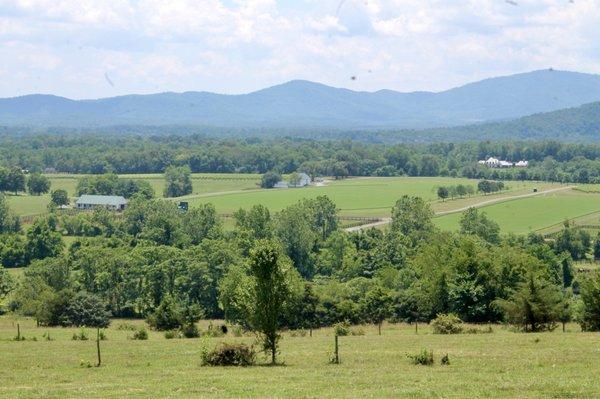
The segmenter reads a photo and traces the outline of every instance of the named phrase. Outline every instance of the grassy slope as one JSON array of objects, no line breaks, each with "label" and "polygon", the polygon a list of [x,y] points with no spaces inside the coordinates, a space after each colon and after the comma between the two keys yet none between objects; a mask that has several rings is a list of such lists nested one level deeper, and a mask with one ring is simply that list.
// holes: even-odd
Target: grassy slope
[{"label": "grassy slope", "polygon": [[[587,194],[575,191],[567,191],[501,203],[481,208],[492,219],[499,223],[503,232],[525,233],[538,230],[562,222],[562,221],[600,210],[600,196],[593,194]],[[450,230],[458,229],[458,224],[461,214],[457,213],[436,218],[435,222],[440,228]]]},{"label": "grassy slope", "polygon": [[[597,363],[600,334],[581,333],[576,325],[570,325],[568,333],[523,334],[510,332],[496,326],[493,334],[447,336],[431,334],[424,325],[416,336],[412,327],[404,325],[385,326],[382,336],[377,336],[374,328],[366,327],[366,335],[340,338],[341,365],[327,364],[333,342],[332,329],[317,330],[313,337],[295,337],[285,334],[282,343],[280,359],[286,363],[281,367],[209,368],[200,366],[201,340],[165,340],[162,334],[151,332],[149,341],[129,341],[126,337],[132,332],[108,329],[108,341],[103,341],[103,367],[81,367],[81,362],[95,363],[95,343],[91,341],[71,341],[70,337],[77,329],[57,329],[35,328],[34,322],[20,320],[25,337],[37,336],[38,342],[16,342],[8,340],[15,335],[14,321],[4,317],[0,320],[0,368],[0,397],[23,398],[37,398],[84,397],[88,398],[201,397],[235,398],[246,397],[305,398],[309,397],[330,398],[403,398],[426,397],[463,398],[469,397],[520,398],[554,397],[587,398],[600,397],[600,382],[597,377]],[[406,353],[415,353],[423,348],[433,350],[437,364],[432,367],[410,365]],[[208,340],[211,347],[221,341],[253,343],[253,337],[214,339]],[[445,353],[449,354],[451,366],[439,366],[439,359]],[[41,340],[41,334],[47,330],[55,340],[50,342]]]}]

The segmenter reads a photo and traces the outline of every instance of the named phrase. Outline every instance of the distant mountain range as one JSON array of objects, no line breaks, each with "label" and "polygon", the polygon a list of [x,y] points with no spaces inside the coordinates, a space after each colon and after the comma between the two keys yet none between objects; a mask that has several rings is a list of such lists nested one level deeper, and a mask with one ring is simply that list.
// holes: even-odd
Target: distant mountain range
[{"label": "distant mountain range", "polygon": [[[61,127],[81,128],[115,126],[155,126],[178,125],[244,129],[249,128],[301,129],[328,128],[339,130],[382,129],[427,129],[504,121],[540,113],[575,107],[600,100],[600,75],[550,70],[542,70],[522,74],[488,79],[439,93],[425,92],[402,93],[389,90],[373,92],[360,92],[332,87],[307,81],[293,81],[244,95],[226,95],[203,92],[165,93],[146,95],[131,95],[93,100],[75,100],[49,95],[32,95],[0,99],[0,126]],[[531,120],[514,121],[510,123],[534,124],[538,115]]]}]

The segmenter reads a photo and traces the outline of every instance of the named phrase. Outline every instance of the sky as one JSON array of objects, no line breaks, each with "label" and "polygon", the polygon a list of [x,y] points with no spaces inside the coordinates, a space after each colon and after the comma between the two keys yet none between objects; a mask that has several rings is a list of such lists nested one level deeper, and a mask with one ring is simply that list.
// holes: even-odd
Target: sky
[{"label": "sky", "polygon": [[168,91],[207,91],[231,94],[246,93],[295,79],[304,79],[354,90],[440,91],[485,78],[548,68],[594,73],[600,72],[600,0],[245,0],[0,0],[0,98],[35,93],[54,94],[76,99],[106,97],[134,93],[143,94]]}]

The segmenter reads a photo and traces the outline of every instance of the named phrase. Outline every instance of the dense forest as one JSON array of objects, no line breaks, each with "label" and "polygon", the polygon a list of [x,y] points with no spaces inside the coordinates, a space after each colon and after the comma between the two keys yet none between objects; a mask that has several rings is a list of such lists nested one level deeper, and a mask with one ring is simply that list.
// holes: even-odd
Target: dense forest
[{"label": "dense forest", "polygon": [[[588,183],[600,182],[600,145],[586,144],[570,144],[554,141],[532,142],[478,142],[395,145],[346,141],[323,141],[300,139],[262,139],[258,138],[238,139],[216,139],[198,135],[177,135],[143,136],[129,135],[105,137],[76,134],[72,135],[28,135],[17,137],[8,135],[0,136],[0,166],[17,167],[31,171],[52,171],[72,173],[162,173],[170,166],[188,166],[192,172],[249,173],[264,173],[271,171],[286,173],[301,171],[313,175],[326,175],[342,178],[348,176],[462,176],[471,178],[535,180]],[[490,169],[476,162],[491,156],[512,161],[529,160],[529,168]]]}]

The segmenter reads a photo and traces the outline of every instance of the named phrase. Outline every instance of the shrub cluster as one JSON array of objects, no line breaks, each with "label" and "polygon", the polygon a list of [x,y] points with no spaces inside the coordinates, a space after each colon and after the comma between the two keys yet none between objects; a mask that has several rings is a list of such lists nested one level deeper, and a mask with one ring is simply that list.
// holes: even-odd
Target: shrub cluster
[{"label": "shrub cluster", "polygon": [[462,320],[457,316],[453,314],[439,314],[431,323],[433,330],[434,334],[457,334],[462,333],[464,329],[462,324]]},{"label": "shrub cluster", "polygon": [[255,364],[255,358],[256,354],[253,347],[242,344],[228,344],[224,343],[211,351],[202,354],[202,364],[210,366],[250,366]]}]

